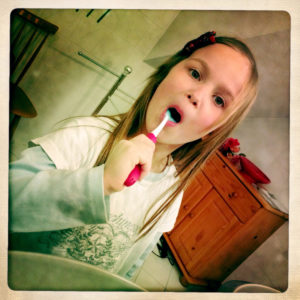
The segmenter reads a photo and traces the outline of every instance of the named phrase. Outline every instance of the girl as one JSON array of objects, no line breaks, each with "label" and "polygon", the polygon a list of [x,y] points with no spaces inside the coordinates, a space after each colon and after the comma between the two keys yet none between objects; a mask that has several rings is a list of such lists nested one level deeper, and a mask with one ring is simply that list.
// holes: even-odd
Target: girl
[{"label": "girl", "polygon": [[[184,48],[157,69],[138,99],[127,113],[113,117],[97,117],[74,118],[65,122],[62,128],[32,141],[32,147],[24,151],[21,159],[11,164],[10,175],[10,248],[54,254],[87,262],[130,279],[136,270],[143,262],[162,234],[173,228],[179,209],[183,192],[189,181],[213,151],[217,149],[249,110],[255,98],[258,77],[254,58],[245,44],[233,38],[215,37],[215,32],[209,32],[186,44]],[[168,122],[158,137],[156,145],[146,137],[161,121],[168,107],[173,109],[177,123]],[[137,163],[143,167],[140,180],[131,187],[124,187],[124,181]]]}]

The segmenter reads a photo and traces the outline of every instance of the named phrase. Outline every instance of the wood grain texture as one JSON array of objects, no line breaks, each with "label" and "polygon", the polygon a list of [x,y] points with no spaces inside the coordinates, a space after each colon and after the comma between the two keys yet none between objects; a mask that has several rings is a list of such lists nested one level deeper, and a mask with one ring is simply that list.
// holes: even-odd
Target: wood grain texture
[{"label": "wood grain texture", "polygon": [[270,206],[264,198],[249,184],[243,178],[229,161],[218,152],[209,159],[203,170],[198,172],[185,192],[177,220],[174,228],[171,232],[163,234],[183,274],[182,282],[206,286],[222,281],[234,270],[274,232],[287,220],[287,215]]}]

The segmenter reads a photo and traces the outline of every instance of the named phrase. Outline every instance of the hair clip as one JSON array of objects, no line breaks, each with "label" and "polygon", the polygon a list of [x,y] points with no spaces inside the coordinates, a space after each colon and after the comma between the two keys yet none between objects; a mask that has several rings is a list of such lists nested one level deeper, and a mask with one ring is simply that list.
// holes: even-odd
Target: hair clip
[{"label": "hair clip", "polygon": [[197,38],[188,42],[183,48],[182,51],[186,52],[187,53],[191,53],[198,49],[211,44],[215,43],[216,41],[215,37],[216,33],[215,31],[210,31],[201,35]]}]

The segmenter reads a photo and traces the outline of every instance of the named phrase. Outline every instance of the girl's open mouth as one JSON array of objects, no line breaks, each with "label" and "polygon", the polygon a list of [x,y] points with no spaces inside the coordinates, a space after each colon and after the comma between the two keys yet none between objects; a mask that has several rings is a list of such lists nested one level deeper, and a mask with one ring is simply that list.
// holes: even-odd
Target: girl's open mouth
[{"label": "girl's open mouth", "polygon": [[165,126],[169,127],[173,127],[182,122],[183,118],[183,113],[180,109],[179,107],[175,106],[169,106],[161,115],[161,122],[165,116],[165,115],[167,111],[168,110],[171,116],[172,120],[168,120]]},{"label": "girl's open mouth", "polygon": [[177,124],[181,122],[182,118],[181,114],[176,107],[169,107],[168,109],[172,117],[172,118]]}]

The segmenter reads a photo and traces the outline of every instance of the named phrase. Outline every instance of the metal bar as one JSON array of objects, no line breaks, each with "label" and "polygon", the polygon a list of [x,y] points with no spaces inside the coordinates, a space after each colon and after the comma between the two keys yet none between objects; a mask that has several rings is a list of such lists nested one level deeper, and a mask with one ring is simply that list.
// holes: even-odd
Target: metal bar
[{"label": "metal bar", "polygon": [[126,76],[132,72],[132,69],[128,66],[126,66],[122,74],[115,83],[112,87],[108,92],[96,109],[94,111],[92,114],[93,115],[97,115],[97,114],[104,106],[116,90],[118,87],[126,77]]},{"label": "metal bar", "polygon": [[[122,90],[120,89],[118,89],[118,91],[119,93],[124,95],[128,97],[129,98],[134,101],[135,99],[135,98],[131,96]],[[133,102],[125,98],[121,98],[122,100],[123,101],[129,104],[133,104],[131,103]]]},{"label": "metal bar", "polygon": [[80,51],[78,51],[78,55],[79,55],[83,57],[96,65],[108,72],[113,75],[117,77],[121,77],[119,75],[108,69],[108,68],[94,60],[86,55]]},{"label": "metal bar", "polygon": [[[80,51],[79,50],[78,55],[79,55],[85,58],[98,66],[102,68],[106,71],[117,77],[121,77],[120,76],[107,68],[94,60],[84,54]],[[118,91],[123,94],[132,99],[134,100],[136,99],[124,91],[120,89]]]}]

